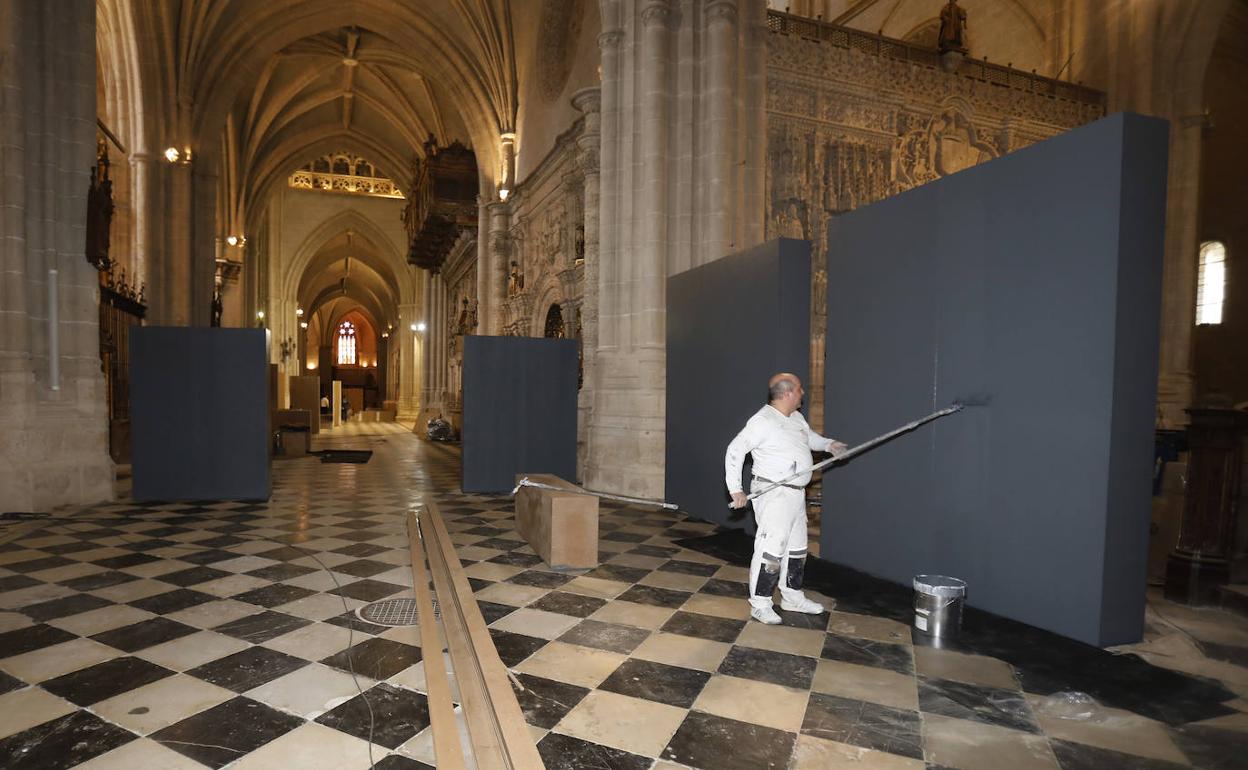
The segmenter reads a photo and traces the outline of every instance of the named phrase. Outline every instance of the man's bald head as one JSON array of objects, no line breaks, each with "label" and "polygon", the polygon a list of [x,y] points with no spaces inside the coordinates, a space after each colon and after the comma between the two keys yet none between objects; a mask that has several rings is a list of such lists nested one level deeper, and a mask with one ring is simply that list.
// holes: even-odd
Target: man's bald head
[{"label": "man's bald head", "polygon": [[769,401],[774,403],[781,400],[788,394],[801,390],[801,384],[799,378],[795,375],[791,373],[777,373],[770,378],[768,383],[769,395]]}]

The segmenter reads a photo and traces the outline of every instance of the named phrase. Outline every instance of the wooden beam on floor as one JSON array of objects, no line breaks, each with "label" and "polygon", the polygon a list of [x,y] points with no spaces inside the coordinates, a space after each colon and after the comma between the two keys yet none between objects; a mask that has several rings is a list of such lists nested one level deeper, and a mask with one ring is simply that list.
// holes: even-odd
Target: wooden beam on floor
[{"label": "wooden beam on floor", "polygon": [[449,682],[442,653],[442,644],[435,615],[426,567],[426,555],[416,514],[409,512],[407,524],[414,586],[417,603],[421,643],[434,747],[438,767],[444,770],[466,770],[465,760],[460,743]]},{"label": "wooden beam on floor", "polygon": [[544,766],[513,690],[507,670],[500,659],[436,504],[428,500],[418,522],[427,549],[430,568],[438,597],[443,629],[446,635],[472,746],[472,758],[479,770],[544,770]]}]

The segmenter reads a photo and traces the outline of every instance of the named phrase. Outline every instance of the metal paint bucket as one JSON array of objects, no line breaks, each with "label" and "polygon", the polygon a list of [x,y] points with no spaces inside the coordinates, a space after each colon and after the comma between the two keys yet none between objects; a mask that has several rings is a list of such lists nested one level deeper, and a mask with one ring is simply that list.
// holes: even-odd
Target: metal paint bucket
[{"label": "metal paint bucket", "polygon": [[913,578],[914,596],[914,626],[916,630],[938,639],[948,639],[955,638],[960,630],[964,600],[966,592],[966,583],[960,579],[938,575],[918,575]]}]

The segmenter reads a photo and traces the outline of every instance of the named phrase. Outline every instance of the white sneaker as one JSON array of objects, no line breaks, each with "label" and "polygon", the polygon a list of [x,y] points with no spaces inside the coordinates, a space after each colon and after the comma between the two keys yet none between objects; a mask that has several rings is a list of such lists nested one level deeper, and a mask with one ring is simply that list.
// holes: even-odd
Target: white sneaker
[{"label": "white sneaker", "polygon": [[750,613],[752,618],[762,623],[770,625],[780,624],[782,621],[779,615],[770,606],[764,608],[752,607]]},{"label": "white sneaker", "polygon": [[782,610],[793,612],[816,615],[821,614],[827,611],[823,605],[803,596],[797,602],[791,602],[782,598],[780,604]]}]

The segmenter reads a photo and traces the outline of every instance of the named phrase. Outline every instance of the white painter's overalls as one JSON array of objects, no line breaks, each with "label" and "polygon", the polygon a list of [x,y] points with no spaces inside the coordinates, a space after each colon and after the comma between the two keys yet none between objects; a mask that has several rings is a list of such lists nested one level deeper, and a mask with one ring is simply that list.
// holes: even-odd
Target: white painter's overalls
[{"label": "white painter's overalls", "polygon": [[[799,604],[804,597],[801,588],[808,542],[806,520],[805,488],[811,477],[809,471],[753,500],[757,529],[750,569],[750,604],[760,608],[771,608],[774,590],[779,586],[785,601]],[[811,451],[830,451],[833,441],[813,432],[800,412],[796,411],[787,417],[768,403],[749,419],[742,430],[729,445],[725,457],[725,481],[730,493],[741,491],[741,473],[746,454],[751,454],[753,459],[753,490],[812,466]]]}]

